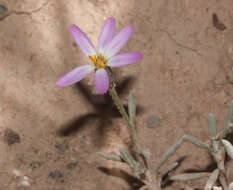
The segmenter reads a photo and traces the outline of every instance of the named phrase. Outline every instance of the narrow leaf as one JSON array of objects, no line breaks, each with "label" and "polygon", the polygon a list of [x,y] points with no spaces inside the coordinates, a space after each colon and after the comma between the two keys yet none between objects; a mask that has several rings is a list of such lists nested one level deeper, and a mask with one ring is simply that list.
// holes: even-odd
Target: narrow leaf
[{"label": "narrow leaf", "polygon": [[137,169],[135,168],[137,164],[136,163],[136,162],[128,151],[121,147],[119,148],[121,149],[119,149],[122,160],[126,162],[131,168],[134,168]]},{"label": "narrow leaf", "polygon": [[131,92],[129,97],[128,104],[128,110],[130,121],[133,125],[135,124],[136,112],[136,105],[135,96],[133,92]]},{"label": "narrow leaf", "polygon": [[163,154],[162,159],[156,166],[153,172],[156,176],[159,170],[168,160],[176,151],[181,145],[184,142],[189,142],[197,146],[198,147],[205,149],[209,151],[209,149],[208,145],[207,145],[201,141],[197,139],[194,137],[188,135],[184,135],[178,142],[173,145]]},{"label": "narrow leaf", "polygon": [[120,156],[113,155],[102,152],[97,152],[96,154],[108,160],[118,161],[122,161],[122,160]]},{"label": "narrow leaf", "polygon": [[232,158],[233,160],[233,145],[228,141],[223,139],[222,142],[227,152],[228,156]]},{"label": "narrow leaf", "polygon": [[232,122],[233,116],[233,100],[230,105],[230,107],[228,111],[227,116],[224,127],[224,130],[228,130],[229,127]]},{"label": "narrow leaf", "polygon": [[219,170],[217,169],[215,169],[211,174],[206,184],[205,189],[206,190],[212,190],[212,189],[218,178],[219,174]]},{"label": "narrow leaf", "polygon": [[212,113],[207,114],[209,115],[209,125],[210,133],[212,137],[215,137],[217,133],[216,130],[216,121]]},{"label": "narrow leaf", "polygon": [[202,173],[186,173],[175,175],[170,177],[169,179],[175,181],[187,181],[196,180],[200,179],[204,177],[208,177],[210,173],[206,173],[204,172]]},{"label": "narrow leaf", "polygon": [[229,190],[228,185],[228,183],[226,179],[226,177],[222,172],[219,174],[219,178],[218,179],[220,183],[223,190]]},{"label": "narrow leaf", "polygon": [[185,139],[183,140],[186,141],[190,142],[196,146],[200,148],[201,148],[205,149],[209,151],[209,149],[208,145],[204,143],[200,140],[192,136],[186,135],[185,135],[181,138]]},{"label": "narrow leaf", "polygon": [[167,174],[174,170],[179,164],[178,162],[175,162],[165,168],[165,170],[161,172],[161,178],[162,178]]}]

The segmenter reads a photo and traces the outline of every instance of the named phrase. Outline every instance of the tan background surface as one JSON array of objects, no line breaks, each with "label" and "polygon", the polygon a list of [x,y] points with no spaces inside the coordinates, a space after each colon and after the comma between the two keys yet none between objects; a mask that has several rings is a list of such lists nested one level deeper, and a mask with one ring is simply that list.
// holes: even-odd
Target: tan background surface
[{"label": "tan background surface", "polygon": [[[150,148],[154,164],[159,160],[160,155],[184,134],[192,135],[204,141],[209,137],[207,112],[212,112],[216,117],[219,128],[222,128],[228,107],[233,98],[232,73],[231,69],[233,56],[233,5],[232,0],[214,0],[210,1],[196,0],[57,0],[0,0],[0,4],[6,6],[12,13],[0,21],[0,151],[0,189],[15,190],[29,189],[38,190],[127,190],[136,188],[134,181],[129,175],[130,171],[126,166],[99,158],[94,152],[103,151],[115,154],[120,146],[127,146],[128,138],[125,123],[118,117],[111,113],[111,106],[103,109],[98,107],[105,98],[96,96],[93,84],[93,75],[86,78],[80,85],[76,85],[63,89],[58,89],[55,85],[58,78],[76,66],[87,63],[88,59],[84,55],[73,43],[68,29],[71,24],[75,24],[82,28],[96,45],[101,28],[108,17],[115,17],[117,21],[117,32],[125,26],[132,25],[135,29],[135,33],[121,52],[138,51],[143,52],[143,60],[137,65],[116,69],[118,81],[129,81],[122,89],[121,97],[126,104],[130,89],[135,91],[138,105],[142,108],[137,117],[137,127],[140,138],[146,148]],[[184,144],[171,161],[187,156],[177,172],[187,169],[204,170],[210,162],[208,155],[192,145]],[[7,130],[11,129],[20,136],[20,142],[8,146],[6,139]],[[147,124],[149,116],[162,118],[158,128],[148,128]],[[213,16],[214,12],[218,17],[220,22],[225,25],[225,29],[213,26]],[[182,189],[184,184],[175,183],[167,189]],[[191,183],[193,187],[202,188],[205,180],[199,182]],[[229,178],[233,180],[232,163],[229,163]],[[22,185],[25,180],[29,182],[30,186]],[[98,104],[92,104],[98,100]]]}]

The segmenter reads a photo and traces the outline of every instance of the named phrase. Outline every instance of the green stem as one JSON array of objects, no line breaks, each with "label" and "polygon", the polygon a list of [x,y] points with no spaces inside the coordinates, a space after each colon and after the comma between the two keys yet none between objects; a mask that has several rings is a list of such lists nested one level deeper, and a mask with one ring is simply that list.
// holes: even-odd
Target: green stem
[{"label": "green stem", "polygon": [[123,117],[127,124],[127,127],[131,135],[131,137],[133,141],[137,148],[137,149],[141,150],[138,148],[140,147],[138,143],[137,136],[137,134],[134,126],[130,121],[129,117],[116,91],[114,85],[112,85],[109,89],[109,93],[113,100],[113,101],[121,115]]}]

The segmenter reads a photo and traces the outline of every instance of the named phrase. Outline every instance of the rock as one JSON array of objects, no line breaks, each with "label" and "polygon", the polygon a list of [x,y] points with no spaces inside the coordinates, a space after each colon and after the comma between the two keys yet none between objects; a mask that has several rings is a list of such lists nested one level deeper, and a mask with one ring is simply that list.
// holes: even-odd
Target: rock
[{"label": "rock", "polygon": [[29,179],[27,176],[24,176],[22,181],[21,184],[23,186],[30,186]]},{"label": "rock", "polygon": [[32,170],[36,169],[40,167],[42,167],[40,166],[44,163],[40,161],[32,161],[29,166]]},{"label": "rock", "polygon": [[67,169],[71,169],[70,170],[75,168],[78,164],[78,162],[72,162],[67,164]]},{"label": "rock", "polygon": [[213,13],[212,18],[213,26],[217,29],[221,31],[222,31],[226,29],[226,27],[223,22],[220,21],[216,13]]},{"label": "rock", "polygon": [[161,126],[161,118],[158,116],[149,116],[147,119],[147,127],[150,128],[156,128]]},{"label": "rock", "polygon": [[16,144],[14,143],[19,143],[21,142],[19,134],[15,132],[11,129],[6,129],[4,132],[4,142],[8,144],[9,145]]},{"label": "rock", "polygon": [[55,145],[55,149],[56,147],[59,151],[59,153],[63,153],[67,150],[69,149],[69,143],[65,140],[62,142],[56,142]]},{"label": "rock", "polygon": [[7,15],[8,17],[8,10],[4,5],[0,5],[0,20],[4,19]]},{"label": "rock", "polygon": [[21,174],[19,170],[15,169],[12,170],[13,175],[17,178],[21,176]]},{"label": "rock", "polygon": [[64,183],[65,179],[64,180],[64,175],[60,170],[56,170],[54,171],[53,171],[49,173],[49,177],[57,182],[62,183]]}]

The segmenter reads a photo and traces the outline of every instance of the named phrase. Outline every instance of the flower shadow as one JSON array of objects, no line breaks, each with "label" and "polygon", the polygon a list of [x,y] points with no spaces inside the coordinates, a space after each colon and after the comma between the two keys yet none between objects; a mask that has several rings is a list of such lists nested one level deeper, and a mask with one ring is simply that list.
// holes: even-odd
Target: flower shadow
[{"label": "flower shadow", "polygon": [[[98,134],[97,135],[101,137],[97,141],[100,142],[104,140],[103,135],[106,130],[107,127],[112,123],[112,119],[121,117],[121,116],[116,107],[113,103],[111,98],[108,94],[102,95],[100,95],[92,94],[90,89],[89,89],[82,81],[76,84],[75,85],[75,90],[79,92],[80,93],[81,91],[81,95],[86,104],[90,105],[93,107],[93,111],[89,113],[79,116],[70,121],[61,127],[58,132],[59,136],[70,136],[75,134],[81,130],[86,126],[88,125],[90,121],[97,120],[98,122],[97,126],[95,126],[99,129],[97,130]],[[129,76],[120,81],[117,87],[118,94],[123,97],[127,92],[129,88],[133,85],[134,79],[133,77]],[[137,114],[141,114],[143,110],[141,106],[138,106],[137,113]],[[127,105],[124,105],[124,106],[127,111]]]}]

